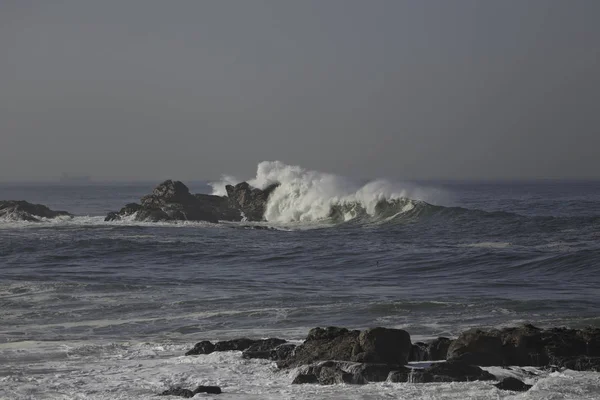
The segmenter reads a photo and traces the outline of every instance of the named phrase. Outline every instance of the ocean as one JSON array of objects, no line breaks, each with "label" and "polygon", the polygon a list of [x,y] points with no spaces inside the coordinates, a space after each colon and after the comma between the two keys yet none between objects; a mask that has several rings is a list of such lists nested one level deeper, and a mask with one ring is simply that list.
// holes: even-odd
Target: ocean
[{"label": "ocean", "polygon": [[[171,386],[194,387],[200,384],[222,386],[223,394],[196,397],[227,399],[509,399],[600,399],[600,373],[527,369],[495,371],[516,376],[535,386],[523,395],[502,391],[485,382],[419,384],[387,383],[324,386],[291,384],[293,371],[279,371],[270,360],[244,360],[237,351],[198,356],[183,356],[199,340],[278,337],[299,342],[315,326],[341,326],[356,329],[378,326],[406,329],[414,342],[442,336],[454,337],[467,328],[512,326],[528,322],[542,328],[600,326],[600,182],[421,182],[359,181],[278,164],[266,164],[251,183],[259,186],[275,179],[283,183],[270,198],[265,222],[180,223],[104,222],[104,215],[151,192],[158,182],[71,185],[59,184],[0,184],[0,200],[25,200],[74,213],[75,217],[38,222],[0,220],[0,399],[150,399]],[[185,182],[193,193],[221,193],[222,183]],[[374,206],[381,199],[391,200],[389,209]]]}]

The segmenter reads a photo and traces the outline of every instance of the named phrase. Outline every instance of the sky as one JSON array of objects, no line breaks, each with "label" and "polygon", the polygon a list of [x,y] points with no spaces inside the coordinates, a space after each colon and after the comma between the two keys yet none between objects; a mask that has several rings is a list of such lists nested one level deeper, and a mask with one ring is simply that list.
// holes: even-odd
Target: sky
[{"label": "sky", "polygon": [[254,176],[258,162],[274,159],[311,169],[364,178],[431,179],[600,179],[600,0],[426,0],[302,0],[257,0],[155,1],[151,0],[55,1],[4,0],[0,2],[0,181],[57,180],[62,174],[89,175],[98,180],[217,179],[222,173],[247,178]]}]

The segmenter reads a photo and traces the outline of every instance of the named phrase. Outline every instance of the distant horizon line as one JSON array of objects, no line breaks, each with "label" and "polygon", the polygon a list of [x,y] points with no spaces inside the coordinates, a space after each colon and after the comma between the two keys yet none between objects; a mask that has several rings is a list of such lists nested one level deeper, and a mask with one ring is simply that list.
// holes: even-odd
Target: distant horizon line
[{"label": "distant horizon line", "polygon": [[[478,183],[482,184],[489,183],[589,183],[600,182],[600,177],[592,178],[559,178],[546,177],[542,178],[419,178],[415,179],[403,178],[392,179],[390,178],[354,178],[359,181],[366,182],[382,179],[394,181],[399,183],[403,182],[456,183]],[[178,179],[174,178],[140,179],[128,179],[124,180],[114,179],[95,179],[87,175],[85,180],[73,179],[75,180],[54,179],[10,180],[0,180],[0,184],[25,184],[29,185],[42,184],[57,186],[89,186],[113,184],[158,184],[170,179],[176,181],[207,184],[220,181],[220,178],[214,179]]]}]

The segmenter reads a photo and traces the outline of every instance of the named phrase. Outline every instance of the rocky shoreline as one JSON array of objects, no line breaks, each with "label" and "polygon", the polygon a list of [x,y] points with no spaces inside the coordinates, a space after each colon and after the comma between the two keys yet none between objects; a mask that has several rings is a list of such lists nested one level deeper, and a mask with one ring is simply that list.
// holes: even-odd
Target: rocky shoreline
[{"label": "rocky shoreline", "polygon": [[[185,356],[196,356],[221,351],[241,351],[241,357],[268,359],[275,362],[280,371],[295,371],[291,384],[364,384],[372,382],[405,382],[412,383],[490,381],[500,390],[527,391],[532,386],[512,377],[497,377],[480,367],[501,367],[507,369],[529,366],[553,370],[569,369],[579,371],[600,371],[600,328],[571,329],[562,327],[558,328],[541,329],[530,324],[500,329],[471,329],[463,332],[455,339],[441,337],[431,341],[412,343],[408,332],[400,329],[377,327],[361,331],[338,327],[312,328],[303,343],[296,345],[279,338],[257,339],[242,338],[218,342],[200,341]],[[188,389],[172,388],[162,394],[189,397],[201,392]]]}]

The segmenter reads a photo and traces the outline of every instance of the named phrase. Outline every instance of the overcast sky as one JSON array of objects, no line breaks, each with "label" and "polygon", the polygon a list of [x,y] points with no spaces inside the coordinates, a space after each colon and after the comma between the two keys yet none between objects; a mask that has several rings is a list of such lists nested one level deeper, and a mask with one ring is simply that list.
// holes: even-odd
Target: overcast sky
[{"label": "overcast sky", "polygon": [[253,176],[260,160],[277,160],[318,170],[354,176],[412,179],[600,178],[600,0],[550,1],[423,0],[209,1],[92,0],[51,1],[4,0],[0,2],[0,181],[57,179],[63,172],[106,180],[213,179],[225,173],[244,178]]}]

